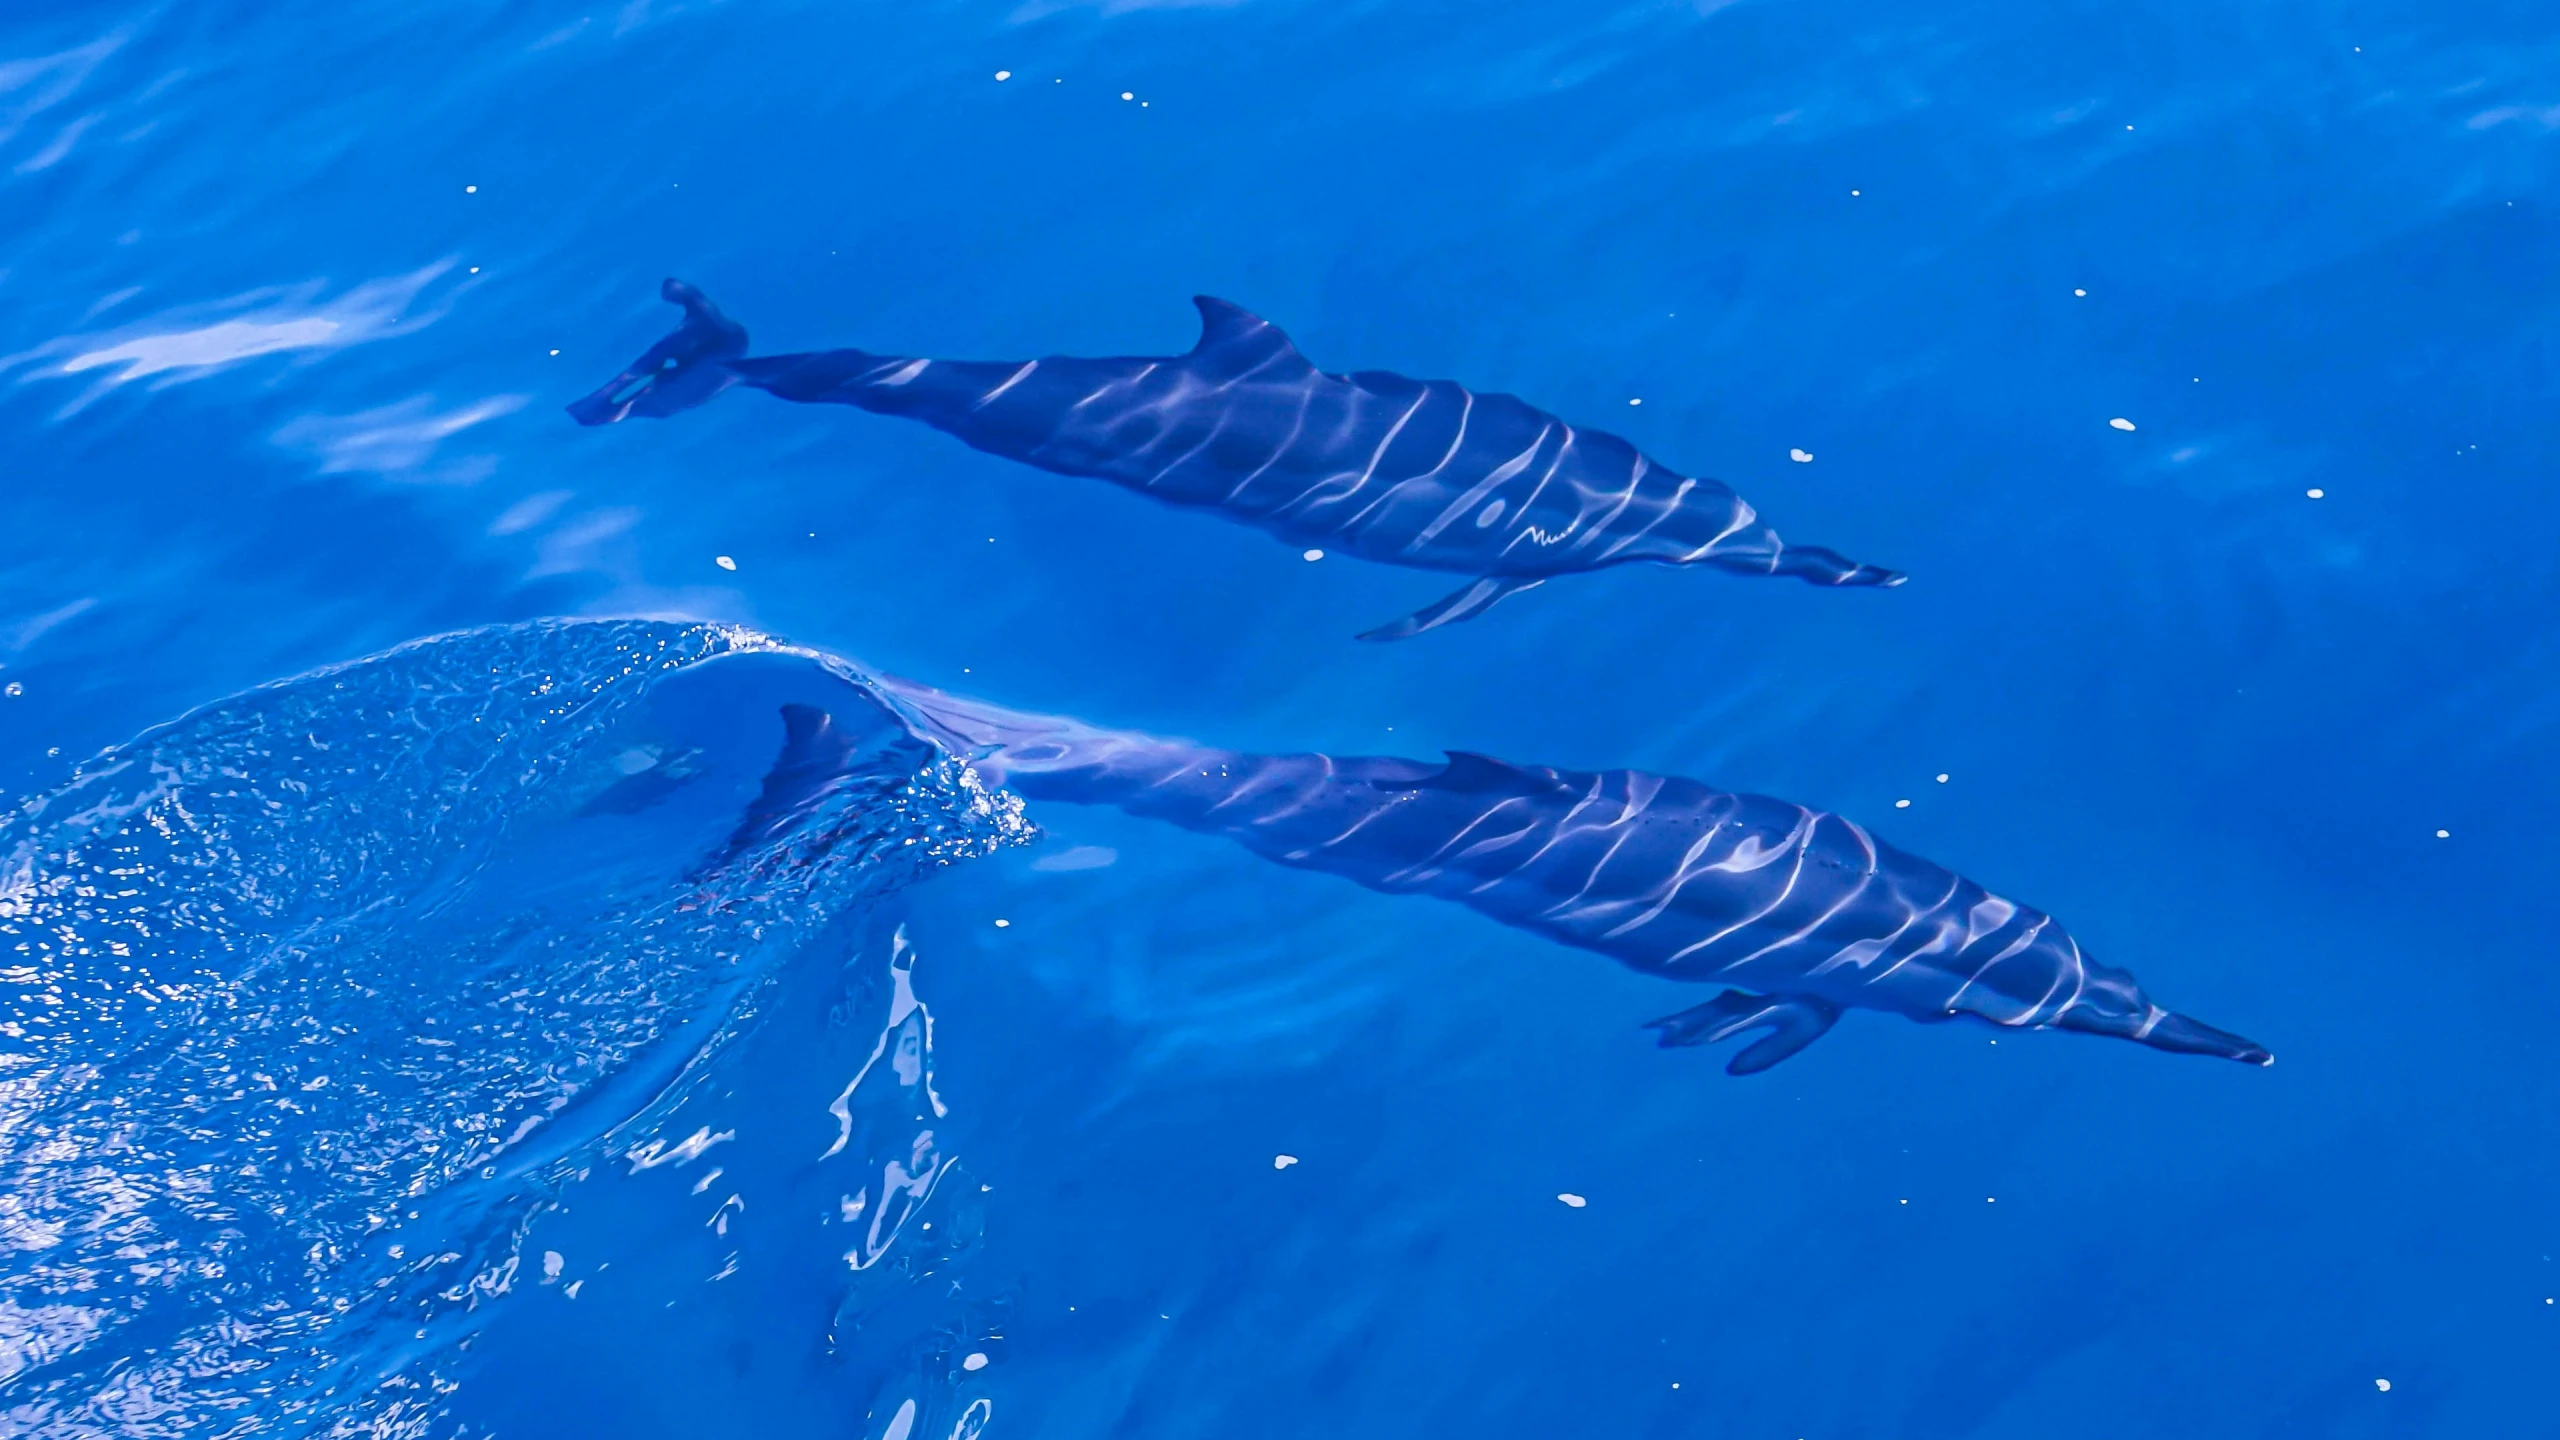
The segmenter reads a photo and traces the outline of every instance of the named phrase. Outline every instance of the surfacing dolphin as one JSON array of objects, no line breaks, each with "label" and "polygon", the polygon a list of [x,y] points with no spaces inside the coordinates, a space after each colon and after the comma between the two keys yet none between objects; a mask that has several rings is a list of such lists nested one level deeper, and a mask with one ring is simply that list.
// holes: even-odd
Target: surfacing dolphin
[{"label": "surfacing dolphin", "polygon": [[1821,1036],[1847,1007],[1886,1010],[1924,1023],[1969,1017],[2010,1028],[2058,1028],[2126,1038],[2160,1049],[2272,1065],[2267,1049],[2154,1004],[2129,973],[2090,960],[2057,922],[1931,862],[1894,849],[1846,819],[1767,797],[1721,792],[1695,780],[1630,771],[1580,772],[1518,765],[1460,752],[1442,765],[1400,758],[1246,754],[1020,713],[884,678],[882,688],[921,727],[1023,798],[1104,805],[1234,840],[1272,861],[1342,875],[1372,889],[1453,899],[1502,922],[1669,979],[1734,986],[1701,1005],[1652,1022],[1664,1046],[1703,1045],[1764,1028],[1726,1067],[1738,1076],[1767,1069]]},{"label": "surfacing dolphin", "polygon": [[748,358],[746,332],[693,287],[670,278],[661,293],[685,311],[684,323],[602,388],[567,407],[582,425],[675,414],[741,384],[799,403],[837,403],[925,422],[980,450],[1062,474],[1103,478],[1179,506],[1212,510],[1298,545],[1474,577],[1452,595],[1360,638],[1393,640],[1468,618],[1553,576],[1642,561],[1797,577],[1830,586],[1895,586],[1905,577],[1817,547],[1787,545],[1725,484],[1663,468],[1616,435],[1579,429],[1514,397],[1375,371],[1338,376],[1319,372],[1278,328],[1221,299],[1195,298],[1204,325],[1198,345],[1182,356],[983,362],[885,356],[854,349]]}]

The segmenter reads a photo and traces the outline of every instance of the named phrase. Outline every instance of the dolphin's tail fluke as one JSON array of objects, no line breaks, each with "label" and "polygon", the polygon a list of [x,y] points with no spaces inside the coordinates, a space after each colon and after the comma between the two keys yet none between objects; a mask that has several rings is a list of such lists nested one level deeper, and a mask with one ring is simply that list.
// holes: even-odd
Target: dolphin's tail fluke
[{"label": "dolphin's tail fluke", "polygon": [[1899,586],[1907,577],[1901,573],[1852,561],[1836,552],[1823,547],[1785,545],[1780,548],[1770,573],[1799,577],[1812,583],[1830,586]]},{"label": "dolphin's tail fluke", "polygon": [[739,379],[727,362],[744,357],[749,335],[696,288],[672,277],[662,284],[662,298],[683,308],[685,317],[678,329],[658,341],[622,373],[596,391],[566,407],[581,425],[594,426],[616,422],[634,413],[658,418],[706,403]]}]

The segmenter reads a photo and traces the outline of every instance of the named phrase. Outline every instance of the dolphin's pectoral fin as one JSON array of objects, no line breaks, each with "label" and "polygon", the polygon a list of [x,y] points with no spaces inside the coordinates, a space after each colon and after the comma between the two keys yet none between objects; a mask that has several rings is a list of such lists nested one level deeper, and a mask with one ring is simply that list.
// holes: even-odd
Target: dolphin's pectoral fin
[{"label": "dolphin's pectoral fin", "polygon": [[1406,618],[1361,634],[1357,638],[1364,641],[1384,641],[1400,639],[1473,617],[1506,597],[1542,584],[1544,578],[1484,577]]},{"label": "dolphin's pectoral fin", "polygon": [[1808,997],[1767,997],[1729,989],[1711,1001],[1648,1023],[1647,1027],[1660,1031],[1659,1044],[1665,1048],[1717,1043],[1749,1029],[1767,1027],[1771,1032],[1737,1053],[1726,1067],[1729,1074],[1743,1076],[1766,1070],[1803,1049],[1827,1031],[1841,1014],[1839,1007]]},{"label": "dolphin's pectoral fin", "polygon": [[660,418],[704,403],[738,380],[725,362],[743,357],[749,343],[746,329],[729,319],[694,286],[670,277],[662,286],[662,298],[683,308],[685,317],[677,330],[659,340],[624,372],[566,408],[581,425],[594,426],[617,422],[633,413]]}]

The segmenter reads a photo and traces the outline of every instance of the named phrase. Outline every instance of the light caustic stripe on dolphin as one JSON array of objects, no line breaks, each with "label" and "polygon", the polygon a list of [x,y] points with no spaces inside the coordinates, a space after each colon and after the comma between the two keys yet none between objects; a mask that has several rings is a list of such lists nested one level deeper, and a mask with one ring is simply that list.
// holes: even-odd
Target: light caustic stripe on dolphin
[{"label": "light caustic stripe on dolphin", "polygon": [[669,279],[662,294],[685,310],[684,323],[606,385],[568,408],[583,425],[678,413],[740,384],[800,403],[835,403],[926,422],[975,448],[1060,474],[1101,478],[1179,506],[1213,511],[1301,546],[1473,577],[1452,595],[1362,638],[1393,640],[1468,618],[1551,577],[1641,561],[1798,578],[1829,586],[1895,586],[1902,576],[1819,547],[1786,545],[1730,487],[1663,467],[1614,434],[1578,428],[1515,397],[1377,371],[1320,373],[1278,328],[1221,299],[1196,297],[1203,333],[1182,356],[960,361],[881,355],[856,349],[749,357],[747,332],[690,285]]},{"label": "light caustic stripe on dolphin", "polygon": [[1926,1023],[1965,1018],[2012,1028],[2056,1028],[2116,1036],[2161,1049],[2271,1065],[2263,1046],[2161,1008],[2128,973],[2089,959],[2059,923],[1945,868],[1892,847],[1845,818],[1763,796],[1725,792],[1691,779],[1632,771],[1583,772],[1519,765],[1461,752],[1442,764],[1391,757],[1246,754],[1018,712],[883,678],[879,691],[917,727],[1026,800],[1106,805],[1233,840],[1279,863],[1341,875],[1373,889],[1452,899],[1502,922],[1666,978],[1733,986],[1706,1003],[1654,1022],[1663,1045],[1702,1045],[1765,1028],[1727,1067],[1737,1075],[1765,1069],[1819,1038],[1846,1008],[1880,1009]]}]

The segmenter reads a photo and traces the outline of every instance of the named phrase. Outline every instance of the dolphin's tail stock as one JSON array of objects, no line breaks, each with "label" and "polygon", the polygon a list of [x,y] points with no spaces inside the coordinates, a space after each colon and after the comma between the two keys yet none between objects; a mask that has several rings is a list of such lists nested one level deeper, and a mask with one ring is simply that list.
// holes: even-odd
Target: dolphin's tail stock
[{"label": "dolphin's tail stock", "polygon": [[598,390],[566,407],[581,425],[594,426],[618,422],[633,413],[661,418],[705,403],[739,380],[728,362],[744,357],[749,339],[744,327],[729,319],[699,289],[671,277],[662,284],[662,298],[684,308],[681,326],[655,343],[632,365]]}]

